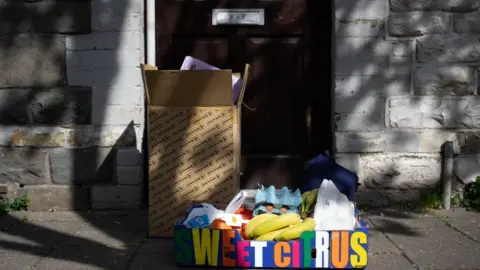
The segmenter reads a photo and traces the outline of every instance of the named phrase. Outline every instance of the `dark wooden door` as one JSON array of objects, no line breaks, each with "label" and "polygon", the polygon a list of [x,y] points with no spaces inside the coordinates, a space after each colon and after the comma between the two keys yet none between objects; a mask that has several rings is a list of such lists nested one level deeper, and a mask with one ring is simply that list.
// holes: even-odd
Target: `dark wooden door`
[{"label": "dark wooden door", "polygon": [[[246,91],[242,113],[242,188],[256,188],[258,184],[295,187],[298,185],[298,174],[303,168],[303,162],[313,155],[332,148],[332,103],[331,48],[332,8],[329,1],[309,0],[245,0],[241,1],[189,0],[157,0],[157,66],[162,69],[179,69],[185,56],[190,55],[220,68],[231,69],[237,72],[243,71],[245,63],[251,64],[251,72]],[[265,13],[265,24],[261,26],[212,26],[212,10],[216,8],[230,8],[263,9]]]}]

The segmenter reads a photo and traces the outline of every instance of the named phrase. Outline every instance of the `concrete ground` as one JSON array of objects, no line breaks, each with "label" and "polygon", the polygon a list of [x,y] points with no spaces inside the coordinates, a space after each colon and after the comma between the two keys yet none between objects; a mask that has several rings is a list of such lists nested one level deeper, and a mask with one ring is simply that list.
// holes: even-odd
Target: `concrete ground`
[{"label": "concrete ground", "polygon": [[[10,270],[15,269],[67,269],[71,270],[104,269],[114,270],[119,269],[132,270],[163,269],[161,270],[175,269],[172,240],[152,239],[146,238],[146,213],[140,212],[109,211],[84,213],[68,212],[23,212],[0,218],[0,269]],[[370,210],[367,218],[370,228],[370,245],[369,270],[400,269],[480,269],[480,213],[461,210],[424,212],[406,212],[392,209]]]}]

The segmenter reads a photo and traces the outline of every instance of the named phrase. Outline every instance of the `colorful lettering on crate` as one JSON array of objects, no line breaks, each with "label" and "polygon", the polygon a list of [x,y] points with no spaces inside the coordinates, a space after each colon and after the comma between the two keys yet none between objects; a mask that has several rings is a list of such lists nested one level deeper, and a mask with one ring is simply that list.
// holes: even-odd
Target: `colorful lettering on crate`
[{"label": "colorful lettering on crate", "polygon": [[362,268],[366,266],[368,258],[367,249],[367,235],[366,231],[358,230],[356,231],[336,231],[328,232],[326,231],[304,232],[299,240],[286,242],[258,241],[243,241],[237,242],[237,266],[242,267],[275,268]]},{"label": "colorful lettering on crate", "polygon": [[249,268],[253,267],[266,268],[362,268],[366,266],[368,259],[368,242],[367,238],[368,232],[365,227],[354,231],[318,231],[304,232],[299,240],[285,242],[263,241],[248,241],[242,240],[238,231],[230,230],[219,230],[207,228],[199,229],[176,228],[175,234],[176,262],[182,265],[201,265],[231,267],[244,267]]},{"label": "colorful lettering on crate", "polygon": [[236,266],[236,258],[235,243],[241,239],[239,232],[234,230],[219,230],[206,228],[200,229],[198,228],[190,229],[183,228],[175,230],[176,263],[184,265],[200,265],[219,266],[232,267]]}]

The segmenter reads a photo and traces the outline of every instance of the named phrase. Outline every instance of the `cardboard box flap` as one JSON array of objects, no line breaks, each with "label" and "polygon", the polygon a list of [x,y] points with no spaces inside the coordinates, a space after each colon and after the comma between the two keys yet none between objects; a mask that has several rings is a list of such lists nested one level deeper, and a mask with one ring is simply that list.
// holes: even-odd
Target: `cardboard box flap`
[{"label": "cardboard box flap", "polygon": [[145,86],[150,106],[181,107],[208,106],[233,106],[232,79],[232,74],[231,70],[216,70],[212,71],[206,70],[184,71],[174,70],[153,70],[143,69]]},{"label": "cardboard box flap", "polygon": [[159,69],[155,66],[143,64],[141,64],[141,68],[142,78],[145,89],[145,100],[147,104],[150,104],[150,101],[148,88],[146,82],[145,75],[145,71],[150,70],[157,70]]},{"label": "cardboard box flap", "polygon": [[239,107],[243,104],[244,94],[245,96],[245,90],[247,85],[249,74],[250,65],[248,64],[245,65],[244,73],[242,79],[243,84],[242,85],[236,105]]}]

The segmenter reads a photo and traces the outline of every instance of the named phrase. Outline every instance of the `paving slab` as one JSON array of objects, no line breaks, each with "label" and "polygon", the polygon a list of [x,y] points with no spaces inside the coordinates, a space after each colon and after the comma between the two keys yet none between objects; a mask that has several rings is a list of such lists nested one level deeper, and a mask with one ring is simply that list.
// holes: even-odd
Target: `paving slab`
[{"label": "paving slab", "polygon": [[34,267],[43,257],[37,255],[19,251],[14,251],[10,250],[4,253],[0,253],[0,269],[10,270],[19,269],[30,269]]},{"label": "paving slab", "polygon": [[[23,212],[0,218],[0,269],[28,269],[33,266],[37,269],[127,269],[131,270],[166,269],[185,269],[176,266],[172,239],[147,238],[147,224],[146,213],[129,211],[59,212]],[[462,211],[447,212],[402,211],[394,209],[382,209],[369,212],[366,220],[369,227],[369,270],[398,269],[479,269],[477,255],[480,251],[480,244],[465,236],[466,232],[474,235],[480,222],[479,214]]]},{"label": "paving slab", "polygon": [[174,256],[174,243],[173,239],[157,238],[148,238],[143,242],[139,250],[138,249],[138,253],[154,253],[163,255],[168,256]]},{"label": "paving slab", "polygon": [[121,231],[104,231],[98,228],[96,229],[90,227],[85,229],[81,229],[75,233],[73,237],[67,240],[63,243],[66,246],[103,246],[119,248],[119,247],[123,248],[129,246],[140,246],[142,242],[145,238],[147,234],[133,231],[129,231],[125,230]]},{"label": "paving slab", "polygon": [[408,257],[412,261],[422,269],[477,269],[480,261],[478,255],[480,251],[480,245],[449,227],[448,226],[425,229],[416,229],[416,235],[404,235],[392,233],[387,233],[387,235]]},{"label": "paving slab", "polygon": [[406,258],[400,254],[391,254],[386,253],[382,254],[374,254],[369,256],[367,268],[369,270],[378,270],[393,269],[410,270],[414,270],[416,269],[412,263]]},{"label": "paving slab", "polygon": [[59,247],[52,252],[49,256],[36,265],[35,269],[48,270],[56,269],[81,270],[98,270],[102,269],[117,270],[124,270],[128,269],[128,266],[133,258],[135,251],[134,249],[124,250],[102,247]]},{"label": "paving slab", "polygon": [[59,211],[49,212],[29,211],[24,211],[20,212],[13,212],[8,215],[19,220],[27,219],[30,221],[76,221],[81,219],[81,215],[79,213],[70,211]]},{"label": "paving slab", "polygon": [[0,232],[0,254],[10,250],[15,250],[37,254],[47,254],[54,248],[73,236],[74,233],[81,227],[80,223],[72,221],[65,222],[61,221],[19,221]]},{"label": "paving slab", "polygon": [[401,254],[401,250],[396,247],[383,233],[376,231],[369,231],[368,241],[369,245],[369,254],[382,254],[386,253],[395,254]]},{"label": "paving slab", "polygon": [[480,212],[474,211],[467,211],[464,209],[457,208],[459,209],[453,209],[449,211],[443,210],[438,210],[432,211],[438,218],[442,220],[450,226],[456,229],[471,238],[480,243]]},{"label": "paving slab", "polygon": [[432,213],[425,211],[405,211],[394,209],[377,209],[369,212],[368,218],[377,229],[385,233],[395,233],[407,235],[414,235],[417,233],[415,229],[422,228],[433,228],[445,226],[445,223],[439,219]]}]

